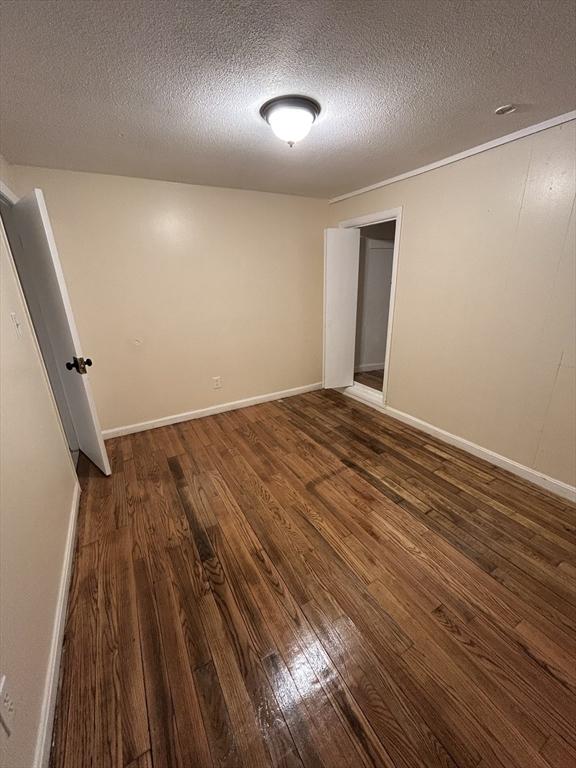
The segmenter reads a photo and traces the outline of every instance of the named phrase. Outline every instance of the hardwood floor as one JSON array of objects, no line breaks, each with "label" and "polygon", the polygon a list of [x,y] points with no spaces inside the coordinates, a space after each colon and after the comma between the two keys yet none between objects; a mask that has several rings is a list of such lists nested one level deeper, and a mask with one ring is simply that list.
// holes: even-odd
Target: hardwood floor
[{"label": "hardwood floor", "polygon": [[576,523],[574,506],[482,461],[328,390],[108,441],[114,475],[106,479],[84,461],[77,551],[67,622],[51,764],[54,768],[116,767],[145,768],[228,766],[451,768],[557,768],[576,765]]},{"label": "hardwood floor", "polygon": [[382,369],[360,372],[355,372],[354,377],[354,381],[382,392],[383,386],[383,382],[384,370]]}]

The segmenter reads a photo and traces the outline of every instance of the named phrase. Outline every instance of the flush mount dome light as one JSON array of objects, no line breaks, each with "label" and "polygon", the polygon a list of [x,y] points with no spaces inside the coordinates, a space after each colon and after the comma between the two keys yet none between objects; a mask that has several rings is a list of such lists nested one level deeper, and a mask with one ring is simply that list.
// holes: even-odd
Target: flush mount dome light
[{"label": "flush mount dome light", "polygon": [[268,101],[260,108],[260,115],[270,126],[277,137],[286,142],[292,147],[297,141],[302,140],[309,132],[321,109],[319,104],[311,98],[291,95],[278,97]]}]

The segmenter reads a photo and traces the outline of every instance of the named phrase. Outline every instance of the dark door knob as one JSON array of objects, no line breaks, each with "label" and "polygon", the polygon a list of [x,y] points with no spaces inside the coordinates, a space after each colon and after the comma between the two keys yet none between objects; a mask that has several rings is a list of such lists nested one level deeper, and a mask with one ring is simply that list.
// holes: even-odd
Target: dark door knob
[{"label": "dark door knob", "polygon": [[92,366],[93,362],[89,357],[85,359],[81,357],[73,357],[73,362],[66,362],[66,367],[68,371],[75,370],[81,374],[86,374],[86,367]]}]

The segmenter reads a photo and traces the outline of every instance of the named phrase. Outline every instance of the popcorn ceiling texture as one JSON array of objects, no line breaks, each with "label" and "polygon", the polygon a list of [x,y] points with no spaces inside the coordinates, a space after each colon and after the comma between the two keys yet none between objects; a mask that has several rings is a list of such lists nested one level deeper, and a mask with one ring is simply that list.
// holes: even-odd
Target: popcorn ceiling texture
[{"label": "popcorn ceiling texture", "polygon": [[[0,152],[13,163],[324,197],[337,195],[403,172],[574,109],[575,14],[572,0],[433,0],[365,1],[209,0],[157,2],[150,0],[61,0],[1,2]],[[323,109],[320,121],[305,141],[292,150],[278,140],[257,114],[263,101],[283,93],[303,93],[319,100]],[[518,112],[505,118],[493,115],[494,107],[512,101],[520,105]]]}]

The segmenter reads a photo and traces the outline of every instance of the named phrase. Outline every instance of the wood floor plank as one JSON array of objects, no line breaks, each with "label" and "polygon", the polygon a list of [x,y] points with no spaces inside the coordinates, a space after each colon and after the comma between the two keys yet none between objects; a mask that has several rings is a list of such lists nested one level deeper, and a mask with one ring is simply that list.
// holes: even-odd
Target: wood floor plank
[{"label": "wood floor plank", "polygon": [[203,720],[209,742],[212,759],[216,768],[238,768],[242,765],[234,731],[230,719],[217,674],[212,659],[206,663],[194,670],[194,677],[203,714]]},{"label": "wood floor plank", "polygon": [[141,559],[134,563],[141,642],[142,660],[144,672],[150,740],[154,768],[169,768],[180,765],[179,745],[174,714],[165,654],[159,623],[159,619],[153,589],[153,583],[145,560]]},{"label": "wood floor plank", "polygon": [[386,768],[393,768],[394,764],[391,757],[377,736],[372,726],[356,700],[339,674],[335,669],[331,659],[318,637],[307,624],[301,623],[299,627],[301,642],[306,657],[310,665],[337,713],[342,725],[347,731],[357,751],[357,764],[368,766],[374,765]]},{"label": "wood floor plank", "polygon": [[209,663],[211,659],[209,643],[205,635],[198,606],[198,600],[209,591],[209,583],[196,553],[192,541],[185,544],[168,549],[172,570],[172,586],[178,612],[178,617],[182,630],[187,648],[190,667],[194,670]]},{"label": "wood floor plank", "polygon": [[[481,754],[511,750],[508,756],[513,765],[516,758],[518,767],[529,764],[537,765],[539,757],[537,751],[545,741],[545,735],[539,731],[536,722],[515,706],[513,700],[502,695],[497,684],[486,675],[483,669],[471,663],[467,664],[449,637],[437,631],[429,617],[418,612],[411,613],[410,603],[376,583],[373,588],[401,623],[411,631],[414,645],[403,655],[416,670],[419,666],[423,674],[430,675],[454,697],[463,713],[468,713],[468,720],[475,720],[477,725],[470,733],[469,738],[481,746]],[[487,730],[498,746],[492,745],[485,736]]]},{"label": "wood floor plank", "polygon": [[552,675],[576,692],[576,666],[574,662],[574,656],[567,652],[539,628],[527,620],[522,620],[515,629],[515,636],[530,655],[547,668]]},{"label": "wood floor plank", "polygon": [[383,385],[384,369],[374,369],[369,371],[355,372],[354,377],[354,381],[376,390],[382,391]]},{"label": "wood floor plank", "polygon": [[[261,616],[265,618],[276,650],[262,657],[263,664],[300,754],[305,765],[343,767],[351,765],[356,759],[356,751],[313,671],[309,665],[298,642],[297,629],[304,618],[280,575],[258,545],[258,541],[246,536],[235,516],[227,521],[222,520],[225,534],[230,542],[236,542],[234,557],[237,568],[255,601],[251,604],[260,608]],[[240,510],[230,496],[226,501],[229,508]],[[303,730],[308,734],[308,741],[302,742]],[[244,603],[253,602],[247,596]],[[283,680],[283,687],[279,688],[279,680]],[[299,701],[299,706],[295,708],[295,701]],[[254,607],[247,614],[258,608]]]},{"label": "wood floor plank", "polygon": [[552,768],[572,768],[576,763],[576,751],[572,748],[560,737],[555,734],[552,734],[540,752]]},{"label": "wood floor plank", "polygon": [[322,643],[326,648],[346,684],[368,718],[376,734],[398,768],[431,768],[436,765],[456,766],[449,754],[435,738],[419,715],[409,704],[405,695],[380,673],[380,662],[358,642],[351,647],[346,641],[346,635],[338,632],[339,619],[332,623],[315,603],[311,602],[302,607]]},{"label": "wood floor plank", "polygon": [[135,760],[130,763],[131,764],[126,764],[124,768],[153,768],[151,752],[147,750],[147,752],[141,755]]},{"label": "wood floor plank", "polygon": [[157,582],[154,586],[159,624],[172,702],[172,709],[178,743],[178,753],[183,765],[200,765],[209,767],[213,765],[203,720],[190,664],[183,632],[179,617],[178,607],[174,596],[171,582],[167,579]]},{"label": "wood floor plank", "polygon": [[98,541],[79,548],[76,555],[65,630],[58,706],[56,711],[51,762],[52,768],[73,768],[82,763],[86,754],[92,767],[95,753],[95,741],[94,726],[96,714],[96,689],[98,684],[96,658],[98,626]]},{"label": "wood floor plank", "polygon": [[212,657],[221,685],[223,694],[240,753],[242,765],[246,765],[250,759],[254,768],[268,768],[272,763],[263,734],[259,727],[258,713],[254,711],[253,704],[245,685],[242,673],[237,663],[229,635],[225,628],[223,620],[211,591],[201,599],[200,605],[205,633],[210,637]]},{"label": "wood floor plank", "polygon": [[[452,759],[461,768],[478,765],[481,755],[469,735],[470,721],[462,710],[457,708],[450,699],[432,678],[427,678],[423,686],[403,657],[380,651],[376,653],[369,645],[349,617],[341,616],[332,625],[348,649],[358,650],[358,658],[364,658],[373,663],[368,665],[371,681],[378,680],[378,692],[394,703],[395,718],[402,720],[405,715],[411,724],[404,728],[406,738],[413,740],[417,745],[418,750],[425,753],[432,750],[429,760],[430,765],[450,765]],[[437,704],[442,701],[441,709]]]},{"label": "wood floor plank", "polygon": [[516,768],[564,768],[576,761],[576,506],[486,462],[333,391],[320,391],[116,438],[108,443],[113,477],[105,477],[82,457],[78,468],[82,492],[50,768]]},{"label": "wood floor plank", "polygon": [[261,663],[257,649],[253,643],[230,586],[222,564],[223,559],[219,547],[214,559],[204,565],[209,569],[209,579],[230,645],[234,650],[236,664],[241,672],[246,690],[251,700],[257,719],[257,727],[262,734],[269,752],[272,766],[282,765],[284,759],[294,748],[293,741]]},{"label": "wood floor plank", "polygon": [[96,743],[95,748],[96,764],[105,766],[131,762],[150,748],[140,644],[135,585],[133,570],[131,529],[124,527],[100,539],[98,574],[99,589],[98,618],[97,670],[98,683],[96,694]]}]

